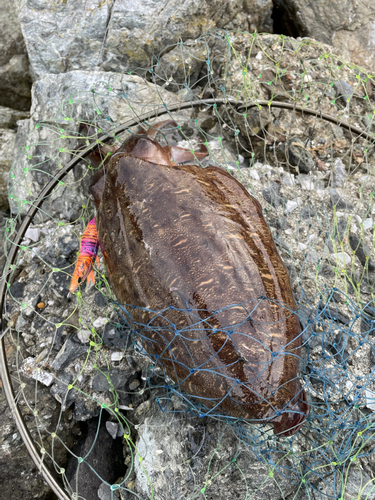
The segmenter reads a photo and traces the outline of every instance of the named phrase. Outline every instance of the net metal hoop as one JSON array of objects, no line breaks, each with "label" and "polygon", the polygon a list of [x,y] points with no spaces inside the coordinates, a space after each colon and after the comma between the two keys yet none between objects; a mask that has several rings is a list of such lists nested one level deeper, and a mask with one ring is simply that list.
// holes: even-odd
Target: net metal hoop
[{"label": "net metal hoop", "polygon": [[[14,420],[24,443],[31,457],[44,479],[56,495],[62,500],[71,500],[70,496],[62,489],[45,464],[34,443],[18,406],[15,401],[14,390],[10,376],[5,347],[4,337],[7,331],[3,322],[3,312],[7,288],[5,277],[9,275],[17,256],[25,233],[41,205],[61,180],[83,159],[98,146],[98,142],[106,143],[114,136],[104,134],[80,152],[62,169],[56,175],[41,191],[37,199],[29,209],[23,221],[12,242],[13,244],[8,256],[1,275],[0,293],[0,377],[2,381],[5,394]],[[333,116],[311,108],[303,107],[291,103],[275,101],[271,102],[261,100],[246,102],[228,98],[200,99],[196,101],[181,102],[162,107],[134,118],[117,127],[112,131],[114,135],[120,134],[130,127],[165,114],[183,109],[200,106],[208,106],[229,103],[237,108],[237,112],[256,107],[263,107],[286,109],[312,115],[335,124],[368,140],[373,140],[374,136],[358,127],[353,126]]]}]

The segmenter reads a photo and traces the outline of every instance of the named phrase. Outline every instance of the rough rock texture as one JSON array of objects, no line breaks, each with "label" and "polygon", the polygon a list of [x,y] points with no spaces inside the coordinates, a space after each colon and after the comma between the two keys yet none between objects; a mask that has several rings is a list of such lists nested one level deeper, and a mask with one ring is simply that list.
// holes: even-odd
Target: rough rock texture
[{"label": "rough rock texture", "polygon": [[[21,438],[18,430],[10,415],[9,408],[6,402],[0,380],[0,471],[1,497],[8,500],[16,500],[20,498],[27,500],[34,498],[41,500],[52,500],[50,488],[41,476],[30,456]],[[58,427],[59,431],[70,447],[74,446],[76,436],[80,433],[79,428],[66,414],[60,421],[57,420],[59,415],[59,405],[55,400],[51,399],[48,388],[42,385],[38,389],[38,405],[31,408],[28,404],[35,392],[35,383],[24,378],[21,385],[20,380],[14,380],[18,403],[21,409],[29,431],[34,440],[47,448],[51,445],[51,433]],[[16,366],[18,357],[25,354],[23,346],[17,351],[15,344],[6,340],[6,351],[10,366]],[[62,464],[67,463],[67,454],[62,447],[56,447],[55,451],[57,454],[55,459]],[[38,439],[42,432],[42,440]],[[38,413],[33,413],[34,409]]]},{"label": "rough rock texture", "polygon": [[302,0],[274,0],[276,11],[274,12],[275,32],[287,34],[293,36],[308,36],[325,43],[333,45],[338,53],[346,60],[350,59],[353,63],[375,70],[375,5],[372,1],[364,0],[346,0],[338,2],[323,0],[306,1]]},{"label": "rough rock texture", "polygon": [[8,0],[0,0],[0,24],[1,28],[0,33],[0,106],[8,106],[20,110],[29,110],[31,102],[31,93],[30,95],[31,82],[28,70],[29,68],[27,54],[15,3]]},{"label": "rough rock texture", "polygon": [[[156,497],[180,500],[198,495],[203,491],[208,498],[233,500],[246,498],[246,490],[256,500],[279,500],[297,491],[291,481],[280,474],[275,474],[275,481],[268,481],[268,467],[259,463],[254,453],[241,443],[229,425],[220,428],[220,424],[210,419],[200,419],[185,413],[177,414],[164,412],[154,403],[142,417],[138,432],[137,448],[143,459],[142,464],[136,459],[135,464],[135,491],[143,498],[150,498],[150,483],[152,484]],[[208,473],[205,460],[206,456],[214,457]],[[219,480],[210,481],[209,477],[214,477],[218,474]],[[288,458],[282,462],[284,466],[290,465]],[[174,409],[178,411],[178,405]]]},{"label": "rough rock texture", "polygon": [[164,50],[168,51],[168,46],[177,42],[180,38],[184,41],[196,39],[203,32],[216,27],[239,27],[243,30],[256,28],[260,31],[272,30],[272,22],[271,18],[272,4],[271,0],[236,0],[232,2],[211,1],[198,2],[191,0],[182,3],[178,0],[161,3],[155,0],[129,2],[125,0],[69,0],[62,2],[51,2],[47,0],[28,0],[20,13],[20,19],[26,43],[34,78],[46,73],[58,73],[76,70],[101,69],[120,72],[142,68],[149,69],[151,56],[157,55]]},{"label": "rough rock texture", "polygon": [[[178,102],[178,97],[162,89],[159,95],[156,88],[139,77],[120,73],[74,71],[57,75],[51,74],[43,75],[32,87],[33,102],[30,120],[20,120],[16,140],[16,147],[9,180],[9,193],[13,213],[25,212],[29,206],[26,202],[36,198],[41,188],[50,180],[51,176],[70,160],[75,149],[85,144],[78,132],[80,121],[92,122],[104,130],[112,129],[114,123],[119,124],[138,115],[162,106],[162,98],[167,104]],[[88,192],[83,192],[80,183],[80,171],[76,170],[69,174],[65,181],[66,185],[64,193],[57,193],[45,202],[44,209],[51,215],[62,219],[75,220],[79,215]],[[45,124],[38,125],[42,120]],[[48,144],[42,147],[41,143]]]},{"label": "rough rock texture", "polygon": [[0,128],[0,210],[4,211],[8,210],[9,206],[8,195],[8,179],[10,166],[14,153],[15,142],[16,134],[13,130]]},{"label": "rough rock texture", "polygon": [[30,117],[29,111],[19,111],[8,107],[0,106],[0,129],[16,129],[18,120],[26,119]]}]

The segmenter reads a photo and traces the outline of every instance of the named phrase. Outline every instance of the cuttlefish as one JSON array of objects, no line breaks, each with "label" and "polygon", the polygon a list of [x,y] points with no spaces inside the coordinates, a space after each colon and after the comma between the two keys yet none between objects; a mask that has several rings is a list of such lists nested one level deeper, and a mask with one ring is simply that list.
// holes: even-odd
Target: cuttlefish
[{"label": "cuttlefish", "polygon": [[[71,286],[71,292],[89,276],[93,279],[92,267],[99,245],[102,250],[113,290],[119,303],[128,311],[145,350],[164,371],[172,382],[169,386],[201,403],[205,414],[216,413],[257,423],[272,423],[275,435],[290,436],[300,429],[309,412],[309,406],[297,374],[301,351],[301,330],[288,272],[278,252],[259,203],[237,180],[221,168],[181,164],[208,155],[204,144],[195,152],[172,146],[161,146],[154,138],[160,128],[177,125],[168,119],[152,126],[147,131],[142,127],[117,149],[113,148],[92,182],[91,189],[97,212],[91,223],[97,232],[89,246],[90,252],[84,268],[77,263]],[[109,151],[103,146],[90,156],[96,166]]]}]

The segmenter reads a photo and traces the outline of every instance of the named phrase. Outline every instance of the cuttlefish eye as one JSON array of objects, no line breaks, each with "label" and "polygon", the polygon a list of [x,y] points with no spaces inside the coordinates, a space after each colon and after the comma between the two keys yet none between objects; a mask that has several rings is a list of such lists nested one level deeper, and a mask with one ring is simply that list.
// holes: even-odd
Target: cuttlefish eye
[{"label": "cuttlefish eye", "polygon": [[80,277],[79,276],[78,280],[77,280],[79,284],[82,282],[82,278]]}]

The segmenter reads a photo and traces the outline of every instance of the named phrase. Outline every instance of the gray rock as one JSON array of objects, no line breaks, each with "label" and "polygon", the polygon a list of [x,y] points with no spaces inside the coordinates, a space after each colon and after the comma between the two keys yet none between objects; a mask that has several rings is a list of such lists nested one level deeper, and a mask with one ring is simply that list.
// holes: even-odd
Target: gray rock
[{"label": "gray rock", "polygon": [[[181,499],[200,495],[206,474],[205,460],[200,451],[205,450],[204,454],[211,457],[217,445],[217,435],[220,424],[210,419],[203,422],[198,417],[193,418],[185,413],[178,413],[179,418],[173,413],[164,413],[154,402],[149,412],[141,415],[142,423],[138,429],[137,450],[143,458],[142,465],[135,461],[135,491],[142,498],[150,498],[149,480],[153,486],[155,498]],[[220,471],[221,480],[211,485],[214,490],[213,496],[209,487],[205,492],[206,497],[233,500],[246,497],[246,490],[251,491],[254,500],[280,500],[297,491],[298,486],[274,470],[274,480],[268,481],[269,467],[258,460],[253,452],[239,441],[233,432],[229,429],[221,435],[220,452],[211,463],[210,470],[213,475]],[[175,473],[184,480],[175,481]],[[288,462],[284,457],[283,465],[288,468]],[[240,469],[241,475],[234,472]]]},{"label": "gray rock", "polygon": [[38,241],[40,237],[40,229],[38,228],[29,227],[26,231],[25,236],[25,238],[32,240],[34,243]]},{"label": "gray rock", "polygon": [[95,303],[97,306],[101,308],[106,307],[107,303],[107,301],[105,297],[102,292],[97,292],[94,297]]},{"label": "gray rock", "polygon": [[[139,0],[129,4],[128,0],[118,0],[98,4],[95,0],[79,0],[52,4],[47,0],[28,0],[20,12],[20,19],[27,46],[33,74],[37,77],[47,73],[60,73],[75,70],[93,70],[102,69],[106,71],[123,72],[138,70],[149,70],[155,61],[151,61],[152,55],[162,55],[161,62],[168,71],[168,77],[177,72],[181,62],[172,63],[173,56],[168,56],[177,40],[181,39],[189,46],[189,40],[194,41],[203,33],[215,27],[221,28],[231,23],[236,24],[236,17],[242,30],[247,28],[243,24],[243,17],[255,28],[262,30],[271,20],[272,4],[271,0],[247,0],[245,17],[242,0],[235,0],[222,8],[221,2],[215,1],[202,3],[191,0],[182,3],[177,0],[172,0],[162,7],[159,1],[151,0],[146,4]],[[200,65],[205,64],[204,41],[202,47],[191,55],[191,61],[184,65],[194,79],[198,73]],[[179,53],[175,46],[175,55]]]},{"label": "gray rock", "polygon": [[264,199],[271,205],[276,209],[283,204],[283,198],[279,195],[280,191],[280,184],[276,182],[273,182],[267,187],[262,190],[262,194]]},{"label": "gray rock", "polygon": [[308,206],[304,206],[306,207],[301,208],[300,213],[300,218],[305,220],[307,219],[311,219],[312,217],[316,217],[316,210],[314,207]]},{"label": "gray rock", "polygon": [[79,241],[76,237],[72,237],[71,235],[65,235],[58,238],[58,243],[61,254],[63,256],[68,259],[73,256],[75,257],[77,252],[78,252],[80,246]]},{"label": "gray rock", "polygon": [[319,261],[319,256],[317,252],[311,249],[310,248],[307,252],[306,259],[307,262],[317,264]]},{"label": "gray rock", "polygon": [[305,174],[301,174],[296,177],[297,184],[298,183],[301,187],[302,189],[306,190],[311,191],[315,189],[315,184],[314,179],[310,176]]},{"label": "gray rock", "polygon": [[57,371],[59,371],[65,368],[76,359],[80,356],[88,351],[88,346],[86,346],[76,342],[69,338],[66,341],[56,356],[55,360],[52,363],[52,368]]},{"label": "gray rock", "polygon": [[349,202],[343,199],[338,192],[334,189],[331,188],[329,189],[331,209],[335,205],[337,210],[353,210],[354,206]]},{"label": "gray rock", "polygon": [[186,84],[190,87],[195,84],[203,67],[206,65],[207,54],[205,44],[187,43],[182,45],[178,45],[170,50],[159,58],[154,68],[155,73],[159,76],[160,79],[165,81],[171,91],[179,89],[176,84]]},{"label": "gray rock", "polygon": [[123,435],[123,431],[121,425],[115,422],[107,421],[106,424],[106,428],[109,433],[113,439],[115,439]]},{"label": "gray rock", "polygon": [[351,100],[353,94],[353,90],[351,86],[346,82],[343,80],[339,80],[334,82],[334,87],[336,95],[336,98],[341,100],[342,103],[346,106]]},{"label": "gray rock", "polygon": [[[92,382],[92,390],[95,391],[101,392],[109,390],[112,386],[116,389],[124,388],[125,384],[133,372],[131,368],[129,371],[124,371],[117,368],[112,368],[108,371],[107,367],[102,367],[100,372],[96,374]],[[107,379],[108,376],[110,380]]]},{"label": "gray rock", "polygon": [[295,177],[293,174],[289,173],[286,173],[281,175],[281,182],[282,184],[287,186],[291,186],[295,185],[296,182]]},{"label": "gray rock", "polygon": [[69,266],[68,262],[59,261],[54,264],[59,265],[65,270],[61,271],[54,271],[52,275],[53,285],[53,292],[60,298],[66,299],[68,295],[70,285],[71,277],[74,271],[74,266]]},{"label": "gray rock", "polygon": [[315,162],[310,152],[306,148],[304,142],[300,138],[296,137],[291,137],[288,141],[286,145],[285,152],[285,156],[288,161],[293,167],[297,168],[300,173],[307,174],[311,171],[315,169]]},{"label": "gray rock", "polygon": [[6,64],[0,67],[0,106],[11,106],[16,109],[25,111],[30,109],[31,101],[30,95],[31,85],[31,80],[28,74],[29,67],[27,55],[14,55]]},{"label": "gray rock", "polygon": [[21,299],[24,295],[25,285],[26,287],[25,283],[19,282],[14,282],[10,288],[10,295],[16,299]]},{"label": "gray rock", "polygon": [[340,217],[338,220],[337,225],[335,224],[333,232],[333,235],[336,241],[342,241],[348,234],[349,229],[348,226],[348,218],[346,217]]},{"label": "gray rock", "polygon": [[269,220],[269,224],[271,227],[275,227],[276,229],[283,230],[288,228],[289,227],[288,220],[286,216],[282,216],[282,217],[273,220]]},{"label": "gray rock", "polygon": [[102,418],[101,420],[95,419],[90,420],[87,424],[88,429],[86,435],[82,435],[83,438],[77,447],[76,455],[85,459],[79,464],[77,458],[72,457],[68,465],[66,472],[67,477],[73,492],[79,493],[82,498],[93,499],[98,498],[98,491],[103,481],[113,485],[125,472],[125,468],[122,449],[123,447],[121,440],[113,440],[107,431]]},{"label": "gray rock", "polygon": [[0,106],[0,129],[15,129],[17,126],[17,121],[27,119],[31,116],[29,111],[21,111],[10,108],[4,106]]},{"label": "gray rock", "polygon": [[362,239],[358,238],[354,233],[350,232],[349,235],[349,242],[350,246],[355,253],[362,266],[368,265],[368,269],[371,273],[375,271],[375,265],[374,258],[372,258],[373,253],[371,249],[366,245]]},{"label": "gray rock", "polygon": [[288,215],[299,207],[301,203],[301,199],[299,198],[296,199],[298,200],[287,200],[285,207],[285,213]]},{"label": "gray rock", "polygon": [[0,105],[10,107],[19,110],[26,110],[30,109],[31,99],[30,91],[31,87],[31,82],[28,69],[29,69],[28,60],[26,54],[26,48],[18,16],[16,2],[10,2],[7,0],[0,0],[0,23],[1,27],[0,34]]},{"label": "gray rock", "polygon": [[[114,128],[114,123],[123,122],[152,108],[162,98],[167,105],[179,101],[176,96],[145,81],[140,77],[117,73],[75,71],[59,75],[50,74],[45,75],[32,86],[33,103],[30,120],[23,120],[19,122],[9,184],[9,197],[13,213],[26,213],[28,206],[27,201],[36,199],[40,190],[72,157],[71,152],[87,142],[83,139],[70,139],[66,136],[77,136],[79,124],[82,120],[93,120],[103,131]],[[40,210],[38,216],[40,220],[54,218],[71,221],[78,219],[81,214],[82,207],[88,200],[80,180],[82,176],[71,172],[64,178],[64,184],[54,191],[43,204],[44,216]],[[82,162],[82,174],[86,173],[87,166]],[[131,99],[131,109],[127,99]],[[46,120],[45,125],[38,123]],[[100,115],[95,111],[100,108]],[[60,135],[56,137],[56,129]]]},{"label": "gray rock", "polygon": [[347,177],[347,173],[345,167],[345,166],[340,158],[336,158],[333,163],[332,170],[333,174],[332,175],[332,187],[335,188],[342,187],[345,183]]},{"label": "gray rock", "polygon": [[104,345],[112,349],[126,349],[132,341],[132,338],[130,330],[120,325],[116,326],[110,323],[107,323],[104,328],[104,331],[102,335],[102,338]]},{"label": "gray rock", "polygon": [[[115,490],[113,491],[106,483],[102,483],[99,488],[97,494],[98,498],[101,500],[122,500],[120,496],[120,495],[119,491]],[[121,492],[122,499],[123,498],[127,500],[127,498],[123,496],[125,492]]]},{"label": "gray rock", "polygon": [[69,390],[68,387],[73,381],[73,374],[61,371],[55,379],[55,383],[51,386],[51,393],[62,406],[62,410],[64,411],[68,408],[75,402],[77,393],[72,389]]},{"label": "gray rock", "polygon": [[8,186],[7,188],[10,166],[14,153],[14,151],[16,136],[15,132],[13,130],[5,129],[0,129],[0,210],[4,211],[8,210],[9,206],[8,195]]},{"label": "gray rock", "polygon": [[318,273],[318,274],[323,276],[326,278],[334,277],[335,273],[332,266],[326,263],[323,263],[320,267]]},{"label": "gray rock", "polygon": [[98,416],[100,412],[100,406],[95,402],[91,402],[87,400],[76,400],[74,407],[74,419],[78,421],[82,421],[84,422],[88,420]]},{"label": "gray rock", "polygon": [[356,2],[339,2],[334,4],[326,0],[314,0],[314,2],[306,2],[302,0],[274,0],[275,7],[274,18],[277,13],[278,19],[278,32],[291,34],[295,36],[312,37],[319,41],[334,46],[337,53],[345,60],[351,60],[357,64],[372,69],[375,65],[374,41],[375,22],[375,8],[373,2],[365,0],[360,0]]}]

